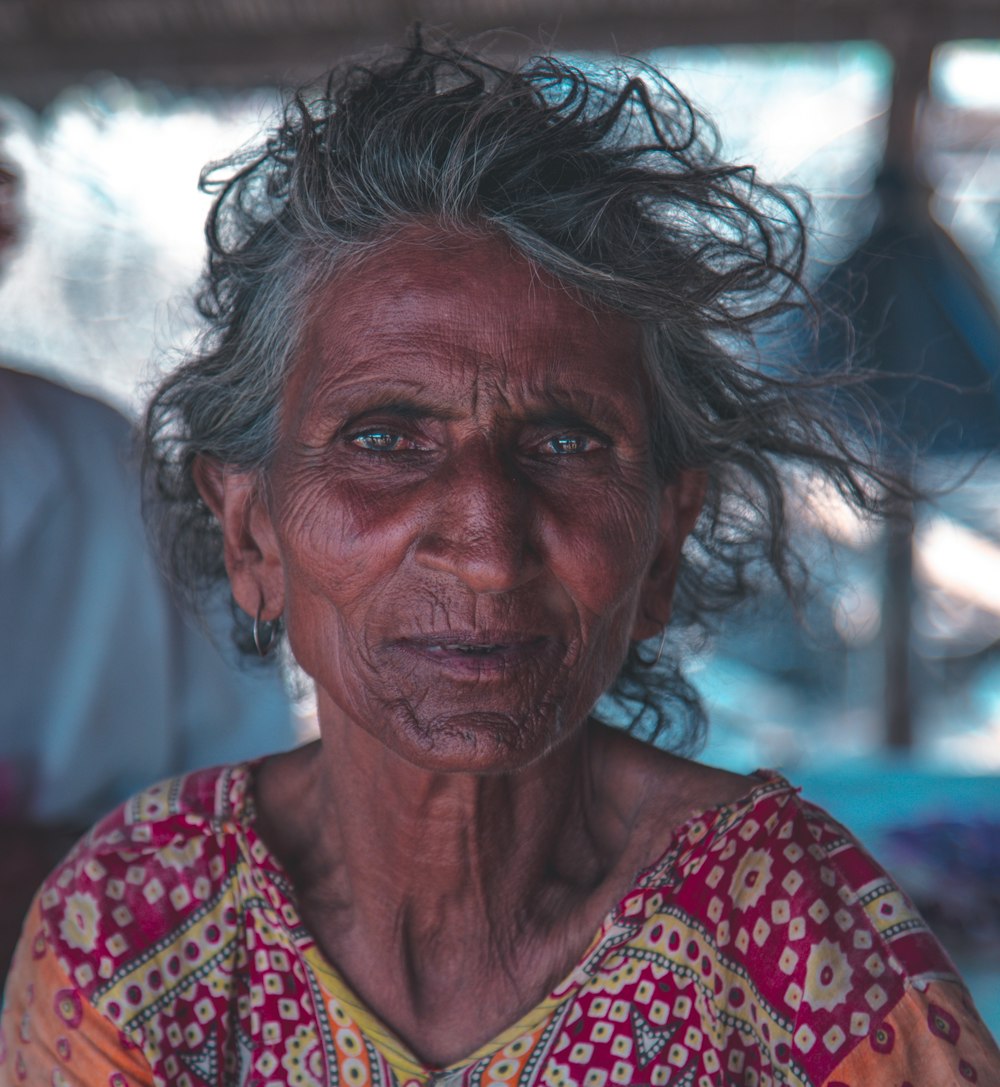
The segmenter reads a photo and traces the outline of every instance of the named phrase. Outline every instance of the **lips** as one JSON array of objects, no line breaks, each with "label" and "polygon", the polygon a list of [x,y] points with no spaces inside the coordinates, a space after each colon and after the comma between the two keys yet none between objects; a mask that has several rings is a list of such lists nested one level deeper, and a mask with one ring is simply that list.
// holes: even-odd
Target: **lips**
[{"label": "lips", "polygon": [[452,643],[431,644],[426,647],[429,652],[458,652],[471,655],[486,655],[511,648],[508,644],[500,643],[481,644],[458,642]]},{"label": "lips", "polygon": [[533,646],[539,646],[550,639],[545,635],[527,635],[521,632],[503,631],[496,630],[472,632],[450,630],[445,632],[428,632],[401,637],[396,640],[394,644],[430,651],[454,651],[479,653]]},{"label": "lips", "polygon": [[414,660],[423,660],[446,670],[480,677],[495,672],[499,674],[507,672],[512,668],[538,659],[555,648],[554,640],[546,636],[531,636],[491,633],[459,633],[450,630],[446,635],[433,633],[399,639],[390,644],[390,649]]}]

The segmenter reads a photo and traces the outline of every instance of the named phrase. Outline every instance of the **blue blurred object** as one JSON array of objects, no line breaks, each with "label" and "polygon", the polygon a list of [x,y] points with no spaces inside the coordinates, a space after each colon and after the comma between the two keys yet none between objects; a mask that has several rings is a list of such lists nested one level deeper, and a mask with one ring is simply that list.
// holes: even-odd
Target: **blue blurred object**
[{"label": "blue blurred object", "polygon": [[1000,319],[979,275],[949,235],[933,219],[928,208],[929,192],[899,170],[884,170],[875,184],[881,214],[873,233],[845,260],[833,269],[820,287],[820,296],[833,312],[820,332],[819,361],[824,368],[836,368],[853,356],[861,366],[877,374],[868,387],[887,429],[887,453],[913,448],[919,454],[941,454],[1000,448],[1000,397],[996,383],[1000,372]]},{"label": "blue blurred object", "polygon": [[885,832],[884,859],[940,936],[957,954],[990,957],[1000,966],[1000,818],[973,817],[967,820],[947,819],[891,828]]}]

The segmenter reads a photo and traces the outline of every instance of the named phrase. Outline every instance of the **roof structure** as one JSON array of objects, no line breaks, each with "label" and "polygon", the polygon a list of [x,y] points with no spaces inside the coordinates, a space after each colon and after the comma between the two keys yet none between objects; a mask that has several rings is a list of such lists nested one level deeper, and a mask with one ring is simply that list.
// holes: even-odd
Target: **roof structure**
[{"label": "roof structure", "polygon": [[896,56],[916,41],[921,50],[939,40],[1000,36],[1000,6],[993,0],[591,0],[0,0],[0,91],[41,109],[65,87],[105,70],[136,81],[157,80],[177,89],[297,83],[328,67],[337,57],[359,49],[400,40],[415,19],[465,35],[504,27],[523,39],[503,37],[504,52],[527,50],[541,42],[556,48],[614,50],[629,53],[665,46],[706,43],[817,41],[869,39],[885,43]]}]

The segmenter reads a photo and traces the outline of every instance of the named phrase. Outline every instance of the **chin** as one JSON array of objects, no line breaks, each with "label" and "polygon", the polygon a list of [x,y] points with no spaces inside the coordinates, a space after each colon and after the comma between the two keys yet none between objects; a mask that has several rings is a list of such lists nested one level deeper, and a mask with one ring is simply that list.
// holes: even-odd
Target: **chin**
[{"label": "chin", "polygon": [[465,711],[424,721],[407,712],[389,724],[379,738],[395,753],[418,768],[436,773],[467,773],[485,775],[512,773],[528,767],[561,742],[568,733],[553,723],[544,728],[500,713]]}]

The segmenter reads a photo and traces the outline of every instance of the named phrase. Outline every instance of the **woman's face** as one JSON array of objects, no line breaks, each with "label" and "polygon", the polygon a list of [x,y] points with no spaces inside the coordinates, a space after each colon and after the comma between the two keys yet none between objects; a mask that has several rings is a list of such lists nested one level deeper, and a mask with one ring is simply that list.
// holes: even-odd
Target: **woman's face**
[{"label": "woman's face", "polygon": [[632,639],[653,636],[667,619],[678,553],[700,503],[700,480],[690,473],[665,488],[653,469],[646,387],[639,367],[637,328],[623,317],[587,307],[497,237],[444,235],[413,226],[320,289],[284,393],[278,449],[263,497],[231,480],[244,540],[226,549],[237,598],[252,615],[262,597],[267,617],[283,611],[294,655],[321,689],[321,706],[367,730],[407,760],[426,769],[489,772],[517,769],[545,753],[581,723],[616,676]]}]

